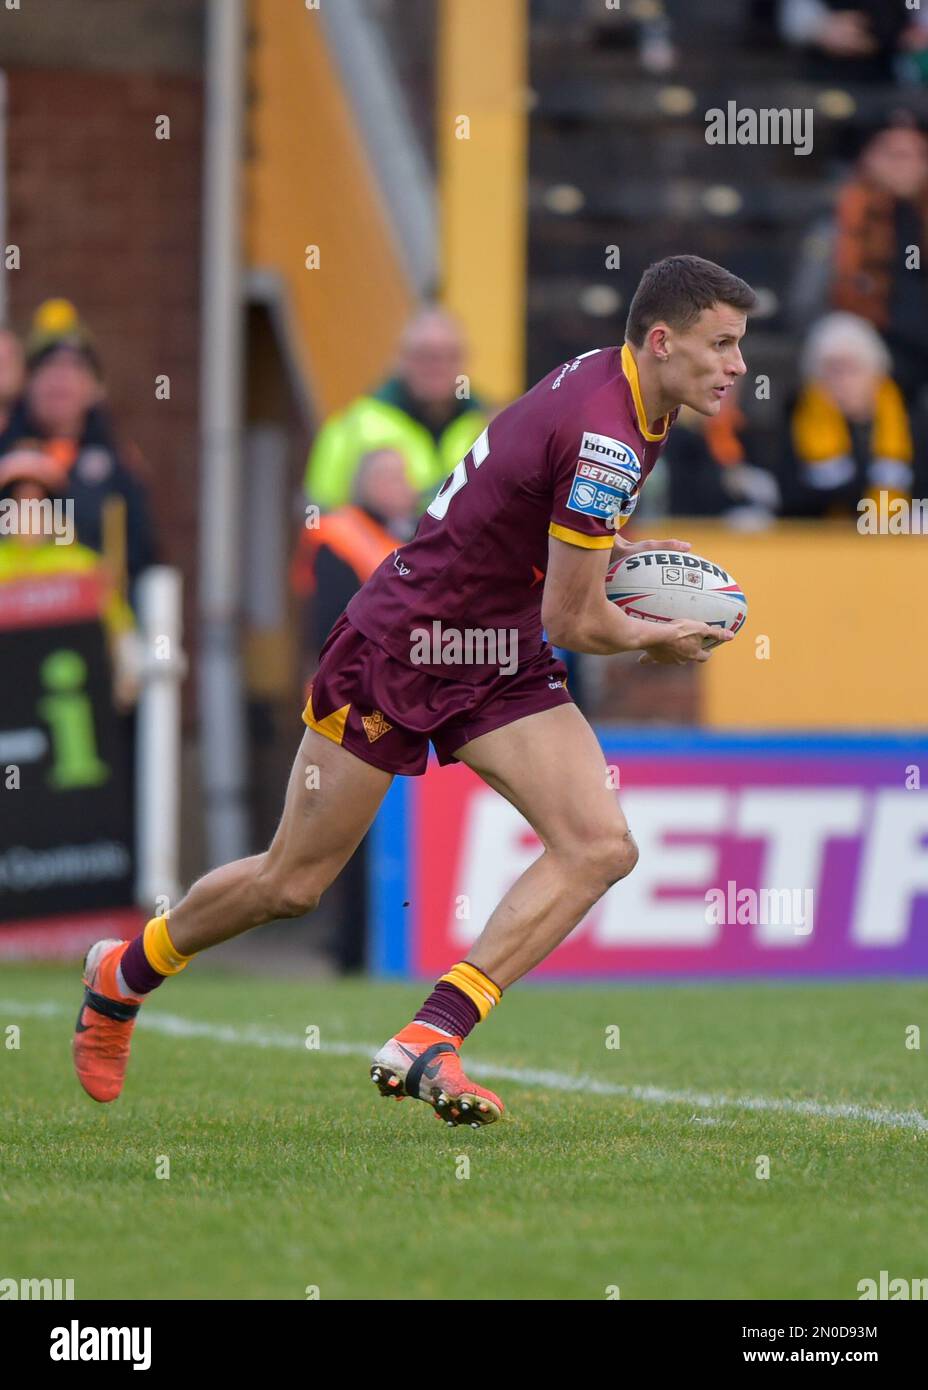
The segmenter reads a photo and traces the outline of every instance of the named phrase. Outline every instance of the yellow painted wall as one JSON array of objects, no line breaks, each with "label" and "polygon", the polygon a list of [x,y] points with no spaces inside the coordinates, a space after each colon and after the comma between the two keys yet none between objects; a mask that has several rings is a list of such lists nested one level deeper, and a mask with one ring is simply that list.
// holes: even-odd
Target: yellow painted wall
[{"label": "yellow painted wall", "polygon": [[[677,520],[661,523],[660,534],[690,540],[694,551],[723,566],[741,583],[750,605],[746,625],[736,638],[702,667],[704,723],[717,728],[827,728],[887,730],[928,726],[928,645],[924,613],[928,566],[928,540],[921,536],[860,536],[851,525],[783,523],[765,532],[743,536],[720,525]],[[770,659],[757,659],[758,640],[765,635],[770,639]]]},{"label": "yellow painted wall", "polygon": [[[320,12],[289,0],[251,0],[250,14],[248,155],[246,193],[245,241],[248,264],[278,271],[286,288],[303,371],[322,415],[339,408],[387,372],[401,327],[414,307],[414,296],[396,247],[388,218],[326,39]],[[320,269],[306,269],[304,247],[320,246]]]},{"label": "yellow painted wall", "polygon": [[524,391],[524,372],[527,145],[527,0],[440,0],[437,100],[437,135],[445,304],[465,322],[471,346],[471,370],[475,386],[504,403]]}]

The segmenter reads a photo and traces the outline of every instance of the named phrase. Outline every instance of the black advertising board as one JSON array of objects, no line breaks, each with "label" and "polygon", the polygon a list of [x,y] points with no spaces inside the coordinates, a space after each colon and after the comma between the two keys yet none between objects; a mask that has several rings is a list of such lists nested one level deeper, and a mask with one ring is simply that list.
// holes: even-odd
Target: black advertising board
[{"label": "black advertising board", "polygon": [[105,633],[99,618],[100,585],[95,575],[55,575],[0,586],[0,951],[4,934],[19,925],[62,916],[64,926],[83,916],[132,906],[134,877],[131,721],[114,710]]}]

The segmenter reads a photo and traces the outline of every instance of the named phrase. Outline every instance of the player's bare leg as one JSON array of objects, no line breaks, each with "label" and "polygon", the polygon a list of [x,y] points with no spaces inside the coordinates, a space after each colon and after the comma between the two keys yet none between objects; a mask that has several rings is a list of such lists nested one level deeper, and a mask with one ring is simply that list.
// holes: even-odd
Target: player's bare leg
[{"label": "player's bare leg", "polygon": [[544,851],[501,900],[467,957],[441,979],[413,1022],[387,1042],[376,1055],[372,1076],[383,1094],[409,1094],[429,1102],[449,1124],[483,1125],[498,1119],[504,1109],[499,1097],[467,1079],[457,1053],[468,1031],[498,1003],[503,989],[543,960],[569,933],[610,886],[633,869],[638,852],[614,793],[608,786],[603,754],[590,726],[572,703],[525,717],[469,742],[456,755],[519,810],[540,837]]},{"label": "player's bare leg", "polygon": [[530,716],[471,741],[457,756],[516,807],[540,837],[544,851],[505,894],[469,953],[468,960],[504,989],[537,965],[559,945],[612,884],[626,876],[637,862],[638,851],[614,791],[608,785],[603,753],[591,728],[575,705],[564,705]]},{"label": "player's bare leg", "polygon": [[178,973],[196,953],[271,921],[310,913],[362,840],[393,778],[312,730],[307,729],[293,765],[281,819],[269,850],[211,871],[198,881],[167,918],[154,919],[135,942],[100,941],[86,955],[83,979],[85,991],[73,1043],[74,1064],[84,1089],[100,1102],[115,1099],[122,1089],[136,1015],[145,995],[168,975]]},{"label": "player's bare leg", "polygon": [[315,908],[323,891],[333,882],[366,833],[393,778],[312,730],[307,729],[292,768],[282,817],[270,847],[264,853],[215,869],[196,882],[170,915],[170,936],[179,954],[191,955],[270,921],[303,915]]}]

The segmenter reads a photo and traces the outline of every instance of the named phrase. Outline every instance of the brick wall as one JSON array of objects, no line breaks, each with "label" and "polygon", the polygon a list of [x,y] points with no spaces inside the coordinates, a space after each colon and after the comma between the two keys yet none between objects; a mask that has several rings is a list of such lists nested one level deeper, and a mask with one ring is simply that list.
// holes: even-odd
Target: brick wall
[{"label": "brick wall", "polygon": [[[199,78],[159,74],[124,74],[8,67],[8,241],[20,246],[21,269],[7,274],[9,314],[14,327],[25,331],[36,304],[51,294],[72,299],[95,336],[102,358],[117,433],[133,441],[142,452],[164,559],[185,569],[189,634],[193,615],[193,563],[196,552],[197,445],[199,320],[198,315],[202,90]],[[155,377],[166,372],[171,380],[171,401],[155,400]],[[170,116],[171,139],[155,139],[155,117]]]}]

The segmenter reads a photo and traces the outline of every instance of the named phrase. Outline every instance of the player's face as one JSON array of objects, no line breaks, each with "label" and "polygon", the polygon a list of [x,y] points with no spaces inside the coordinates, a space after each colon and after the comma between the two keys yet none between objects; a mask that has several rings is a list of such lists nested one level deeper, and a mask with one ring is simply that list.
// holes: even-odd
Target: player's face
[{"label": "player's face", "polygon": [[703,311],[696,323],[684,331],[667,329],[664,344],[667,354],[662,375],[665,392],[702,415],[716,415],[738,379],[747,369],[738,346],[746,328],[746,314],[723,304]]}]

